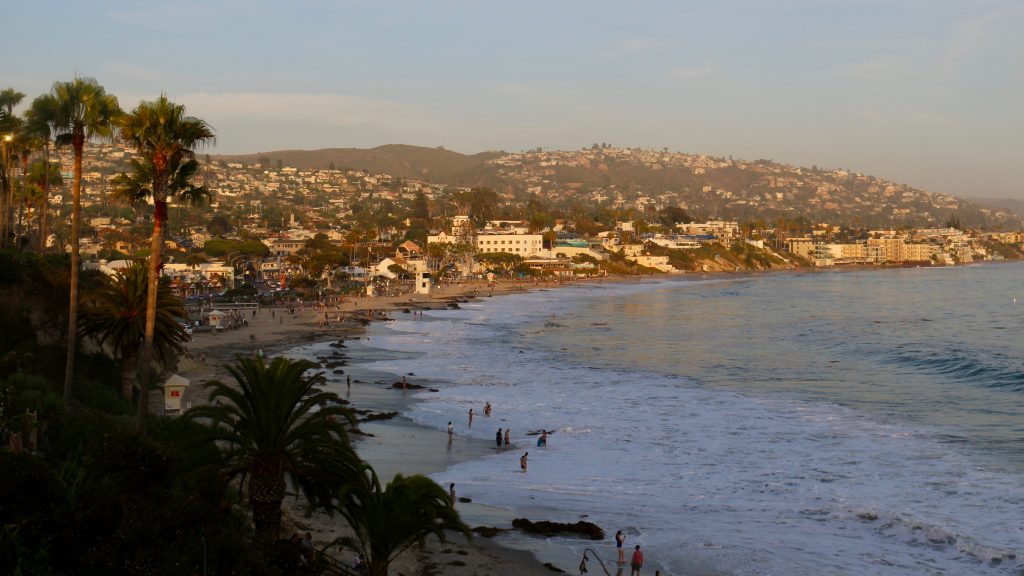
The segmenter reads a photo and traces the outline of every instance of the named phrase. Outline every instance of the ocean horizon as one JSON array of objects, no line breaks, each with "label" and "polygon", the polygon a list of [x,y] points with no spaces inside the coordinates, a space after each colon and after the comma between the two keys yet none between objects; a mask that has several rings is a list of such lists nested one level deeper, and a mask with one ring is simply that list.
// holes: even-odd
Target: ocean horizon
[{"label": "ocean horizon", "polygon": [[[1015,264],[703,278],[689,276],[633,283],[586,284],[475,301],[458,310],[438,310],[371,326],[369,341],[351,343],[394,352],[366,367],[440,383],[438,393],[419,393],[408,416],[426,426],[443,430],[450,419],[460,433],[493,441],[496,428],[511,428],[515,449],[464,462],[433,476],[440,482],[456,481],[462,495],[536,519],[593,521],[611,534],[622,529],[629,549],[641,543],[650,565],[667,574],[805,575],[826,574],[1019,574],[1024,533],[1019,518],[1024,496],[1024,378],[1019,336],[1024,300],[1019,281],[1024,265]],[[614,555],[607,543],[551,539],[576,553],[597,543],[606,560]],[[548,447],[534,445],[540,429],[550,432]],[[518,459],[529,450],[529,472],[520,473]],[[470,406],[478,413],[471,429],[465,419]],[[492,418],[481,414],[485,401],[495,406]]]}]

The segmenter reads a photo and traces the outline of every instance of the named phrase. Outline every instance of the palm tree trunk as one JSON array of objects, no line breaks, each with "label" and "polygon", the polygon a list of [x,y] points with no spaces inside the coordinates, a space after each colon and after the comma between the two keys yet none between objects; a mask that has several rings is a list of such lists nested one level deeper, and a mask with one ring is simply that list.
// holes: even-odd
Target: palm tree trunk
[{"label": "palm tree trunk", "polygon": [[130,402],[133,397],[133,393],[138,374],[138,349],[127,349],[122,352],[123,356],[121,360],[121,392],[123,397]]},{"label": "palm tree trunk", "polygon": [[77,342],[78,300],[79,256],[80,208],[81,182],[82,172],[82,151],[84,144],[84,136],[76,136],[73,143],[74,149],[74,173],[71,241],[70,294],[69,301],[68,342],[63,396],[65,405],[69,405],[72,394],[75,358]]},{"label": "palm tree trunk", "polygon": [[8,152],[9,144],[6,142],[0,142],[0,175],[0,247],[7,248],[7,193],[10,186],[8,164]]},{"label": "palm tree trunk", "polygon": [[281,516],[281,504],[283,500],[286,486],[280,463],[274,464],[263,463],[254,465],[249,482],[249,498],[255,529],[255,542],[266,550],[280,538]]},{"label": "palm tree trunk", "polygon": [[39,226],[40,241],[39,248],[39,253],[45,253],[47,237],[46,230],[46,224],[48,204],[49,180],[50,161],[49,158],[49,142],[47,140],[44,150],[45,165],[42,203],[39,217],[40,221]]},{"label": "palm tree trunk", "polygon": [[142,351],[139,364],[141,371],[139,382],[139,399],[137,408],[136,427],[139,432],[144,432],[145,426],[145,419],[148,412],[150,373],[154,337],[159,271],[162,257],[163,237],[163,230],[167,215],[167,206],[163,190],[158,191],[154,190],[154,207],[153,228],[150,244],[150,253],[148,263],[148,275],[146,321]]}]

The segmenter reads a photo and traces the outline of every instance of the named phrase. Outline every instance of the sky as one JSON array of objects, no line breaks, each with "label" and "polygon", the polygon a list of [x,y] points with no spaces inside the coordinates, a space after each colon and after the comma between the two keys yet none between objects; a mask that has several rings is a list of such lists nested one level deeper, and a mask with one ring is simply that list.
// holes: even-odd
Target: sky
[{"label": "sky", "polygon": [[440,146],[467,154],[487,150],[576,149],[604,142],[618,146],[643,147],[854,170],[942,193],[1024,199],[1024,0],[733,0],[660,2],[584,0],[365,1],[320,0],[82,1],[5,2],[0,12],[0,88],[13,87],[33,97],[74,76],[93,76],[127,108],[163,93],[215,127],[218,143],[209,152],[223,154],[334,147],[370,147],[392,143]]}]

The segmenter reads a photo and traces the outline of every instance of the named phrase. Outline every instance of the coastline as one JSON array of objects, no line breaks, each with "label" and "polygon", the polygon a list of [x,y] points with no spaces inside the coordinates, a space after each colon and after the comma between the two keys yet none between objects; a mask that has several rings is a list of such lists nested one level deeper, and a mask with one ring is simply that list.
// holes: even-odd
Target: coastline
[{"label": "coastline", "polygon": [[[443,431],[419,425],[402,415],[392,419],[361,424],[360,428],[374,435],[357,439],[356,449],[377,468],[384,482],[395,472],[431,474],[442,471],[453,464],[494,452],[490,442],[470,439],[456,446],[457,457],[451,458],[431,453],[430,447],[443,446],[447,440]],[[425,551],[406,553],[394,567],[394,573],[410,574],[420,573],[430,567],[441,567],[444,574],[484,574],[501,565],[500,574],[535,574],[549,571],[538,558],[549,559],[558,554],[544,546],[543,538],[518,535],[492,541],[478,536],[468,543],[458,537],[444,546],[432,540]],[[317,328],[313,312],[278,331],[271,329],[265,337],[261,332],[257,339],[268,355],[300,349],[308,345],[336,340],[359,339],[366,335],[365,323],[352,318],[336,326]],[[351,374],[356,382],[351,398],[355,408],[406,413],[415,398],[389,386],[401,376],[359,368],[359,356],[350,349],[345,351],[350,364],[344,367],[344,374]],[[229,362],[240,347],[243,352],[249,347],[248,333],[243,329],[228,343],[222,337],[236,333],[208,336],[195,351],[208,350],[207,365],[214,357]],[[312,531],[318,544],[325,544],[337,535],[337,521],[322,517],[302,518],[301,511],[293,510],[290,515],[296,529]],[[473,510],[478,506],[471,505],[460,509],[470,526],[483,525],[504,527],[501,522],[510,523],[511,513],[498,509]],[[702,275],[687,275],[680,278],[735,279],[779,273],[839,272],[889,269],[872,267],[783,270],[754,273],[718,273]],[[482,298],[479,285],[471,285],[459,290],[437,295],[428,301],[416,303],[416,307],[444,308],[454,299]],[[353,311],[388,308],[396,318],[409,303],[407,298],[360,299],[360,304],[374,304]],[[640,282],[664,280],[673,277],[661,275],[610,279],[616,282]],[[563,556],[551,561],[562,570],[571,571],[579,560]],[[518,287],[493,292],[499,294],[536,289],[552,289],[560,286],[548,284],[535,287]],[[260,310],[249,331],[268,328]],[[608,547],[608,541],[594,543],[599,550]],[[529,551],[518,549],[524,544],[538,549]],[[477,521],[476,517],[493,518],[491,522]],[[344,397],[344,390],[334,390]],[[417,384],[431,385],[416,379]]]},{"label": "coastline", "polygon": [[[325,387],[350,401],[355,411],[374,413],[398,412],[394,418],[360,422],[353,443],[359,455],[373,465],[384,483],[397,473],[426,475],[442,472],[452,465],[494,453],[490,442],[458,435],[449,446],[445,432],[417,424],[404,415],[415,400],[410,393],[389,386],[402,376],[366,369],[359,365],[372,360],[367,354],[339,347],[332,358],[324,353],[314,359],[307,350],[366,337],[368,323],[389,320],[392,316],[412,314],[412,310],[439,309],[491,296],[557,288],[574,283],[499,284],[490,289],[484,281],[448,287],[430,296],[367,297],[350,300],[330,310],[343,314],[343,320],[322,327],[317,320],[324,314],[311,306],[290,314],[285,308],[263,308],[247,318],[249,326],[221,333],[194,334],[187,357],[180,358],[177,373],[192,381],[183,398],[183,408],[206,402],[202,382],[210,380],[231,381],[225,366],[234,362],[236,356],[261,351],[268,356],[280,355],[306,357],[319,363],[330,384]],[[475,534],[471,541],[453,533],[446,544],[430,538],[425,548],[408,550],[391,566],[394,574],[444,573],[458,576],[497,573],[513,575],[552,573],[535,554],[535,550],[547,550],[546,558],[557,558],[558,568],[568,571],[578,559],[562,558],[539,538],[533,538],[528,551],[511,543],[519,537],[501,535],[489,539]],[[306,516],[299,501],[285,500],[285,529],[311,533],[319,549],[345,533],[344,521],[321,514]],[[511,528],[512,511],[473,503],[459,503],[462,518],[470,527],[489,526]],[[350,565],[354,559],[336,549],[330,550],[335,558]],[[353,377],[352,393],[346,392],[342,374]],[[153,395],[151,405],[162,408],[163,396]],[[645,280],[630,278],[604,279],[610,282]],[[445,452],[429,449],[446,445]]]}]

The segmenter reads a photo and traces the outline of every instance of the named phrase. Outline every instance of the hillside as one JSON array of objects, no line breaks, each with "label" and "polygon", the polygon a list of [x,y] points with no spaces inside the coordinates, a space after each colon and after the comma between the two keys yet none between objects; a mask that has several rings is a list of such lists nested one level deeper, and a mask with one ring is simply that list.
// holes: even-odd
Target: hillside
[{"label": "hillside", "polygon": [[531,193],[556,203],[566,201],[580,205],[600,205],[642,213],[668,206],[683,207],[696,217],[770,221],[799,218],[862,227],[937,227],[954,218],[967,226],[988,229],[1016,229],[1024,225],[1020,204],[989,202],[938,194],[878,177],[837,169],[792,166],[768,160],[752,161],[662,150],[600,146],[578,150],[512,153],[490,152],[466,155],[444,149],[402,145],[387,145],[369,149],[339,148],[308,151],[290,150],[215,157],[224,161],[308,169],[344,168],[462,187],[486,186],[509,198]]},{"label": "hillside", "polygon": [[386,174],[406,178],[416,178],[438,182],[454,181],[464,172],[483,165],[486,161],[502,156],[502,152],[485,152],[472,155],[467,155],[441,148],[431,148],[409,145],[391,144],[368,149],[350,148],[333,148],[314,150],[282,150],[243,155],[221,155],[212,157],[223,161],[250,164],[259,163],[261,159],[268,159],[273,167],[280,160],[283,165],[303,169],[325,169],[331,167],[361,169],[377,174]]}]

